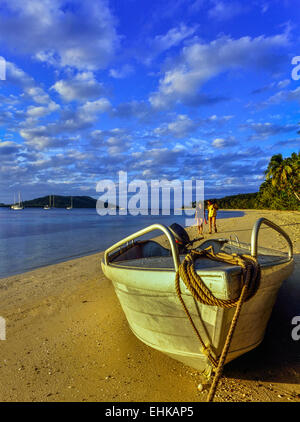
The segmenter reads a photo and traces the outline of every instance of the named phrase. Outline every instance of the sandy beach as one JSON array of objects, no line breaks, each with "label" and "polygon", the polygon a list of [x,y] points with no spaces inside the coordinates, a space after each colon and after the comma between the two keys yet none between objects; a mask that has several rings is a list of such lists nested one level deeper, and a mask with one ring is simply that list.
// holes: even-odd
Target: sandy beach
[{"label": "sandy beach", "polygon": [[[0,280],[0,314],[7,322],[6,340],[0,341],[0,400],[5,402],[18,401],[43,401],[155,402],[201,402],[206,400],[207,391],[198,392],[199,375],[196,371],[144,345],[131,333],[110,281],[103,276],[100,263],[103,253],[93,255],[57,264]],[[264,340],[258,348],[227,364],[214,401],[283,402],[300,402],[300,342],[292,339],[292,318],[300,313],[300,212],[248,210],[243,217],[218,220],[218,234],[207,235],[209,226],[205,226],[205,237],[227,237],[234,231],[242,241],[249,241],[254,220],[262,216],[274,221],[286,231],[293,241],[295,257],[295,269],[293,275],[282,284]],[[259,239],[261,245],[281,249],[287,248],[284,239],[267,227],[262,227]],[[190,228],[190,237],[196,236],[196,228]]]}]

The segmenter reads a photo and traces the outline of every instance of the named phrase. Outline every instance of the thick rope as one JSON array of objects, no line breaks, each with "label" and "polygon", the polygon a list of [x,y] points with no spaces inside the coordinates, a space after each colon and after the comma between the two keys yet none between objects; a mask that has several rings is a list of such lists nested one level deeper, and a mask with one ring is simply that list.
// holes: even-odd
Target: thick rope
[{"label": "thick rope", "polygon": [[[221,253],[215,254],[212,247],[200,251],[192,250],[185,258],[181,264],[176,274],[175,283],[176,292],[181,303],[185,311],[202,346],[201,350],[207,357],[215,370],[215,376],[209,392],[207,401],[213,401],[214,396],[219,382],[229,349],[232,338],[235,330],[243,303],[251,298],[256,292],[258,288],[260,280],[260,267],[256,259],[248,255],[242,255]],[[221,355],[219,359],[215,357],[210,345],[205,344],[191,317],[182,297],[180,286],[180,277],[188,289],[196,300],[205,305],[216,306],[224,308],[229,308],[236,307],[235,313],[231,323]],[[242,288],[240,296],[236,299],[224,300],[216,298],[204,283],[196,271],[194,265],[195,260],[201,257],[204,257],[221,262],[240,266],[242,269]]]}]

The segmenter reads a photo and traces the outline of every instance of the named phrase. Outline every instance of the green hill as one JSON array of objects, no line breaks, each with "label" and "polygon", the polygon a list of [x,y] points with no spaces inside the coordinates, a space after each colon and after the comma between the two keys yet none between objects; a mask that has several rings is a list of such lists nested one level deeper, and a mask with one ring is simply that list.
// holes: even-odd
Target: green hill
[{"label": "green hill", "polygon": [[[96,206],[97,200],[91,197],[87,196],[73,196],[72,198],[73,204],[73,208],[95,208]],[[38,198],[32,200],[24,201],[23,200],[23,204],[25,208],[34,207],[39,208],[49,204],[49,196],[46,196]],[[71,200],[70,196],[66,196],[54,195],[54,208],[65,208],[71,205]],[[52,198],[51,203],[52,205]]]},{"label": "green hill", "polygon": [[217,202],[219,208],[222,209],[250,209],[257,208],[257,200],[259,193],[257,192],[255,193],[240,194],[234,195],[226,196],[222,198],[211,198],[210,200],[213,202]]}]

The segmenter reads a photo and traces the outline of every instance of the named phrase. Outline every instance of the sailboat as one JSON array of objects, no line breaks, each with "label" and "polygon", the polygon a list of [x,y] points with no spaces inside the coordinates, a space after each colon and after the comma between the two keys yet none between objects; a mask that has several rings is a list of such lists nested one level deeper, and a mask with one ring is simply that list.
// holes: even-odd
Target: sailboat
[{"label": "sailboat", "polygon": [[44,206],[44,209],[47,210],[51,209],[51,195],[49,195],[49,204]]},{"label": "sailboat", "polygon": [[21,202],[21,196],[19,191],[19,202],[20,203],[16,204],[15,197],[14,195],[14,203],[11,207],[11,209],[16,210],[20,210],[24,209],[23,203],[22,205]]},{"label": "sailboat", "polygon": [[71,196],[71,205],[65,208],[68,210],[74,209],[73,208],[73,199]]}]

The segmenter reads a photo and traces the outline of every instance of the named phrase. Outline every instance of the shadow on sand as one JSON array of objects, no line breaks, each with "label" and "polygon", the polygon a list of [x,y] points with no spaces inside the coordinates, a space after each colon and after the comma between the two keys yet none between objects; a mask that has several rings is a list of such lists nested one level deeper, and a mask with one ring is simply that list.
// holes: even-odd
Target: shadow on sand
[{"label": "shadow on sand", "polygon": [[295,263],[295,268],[291,277],[283,282],[278,294],[277,300],[274,306],[265,335],[264,339],[258,347],[233,361],[228,363],[224,368],[223,373],[226,377],[260,381],[281,383],[300,384],[300,340],[296,341],[292,339],[291,331],[295,327],[291,322],[294,316],[300,316],[300,254],[294,255]]}]

